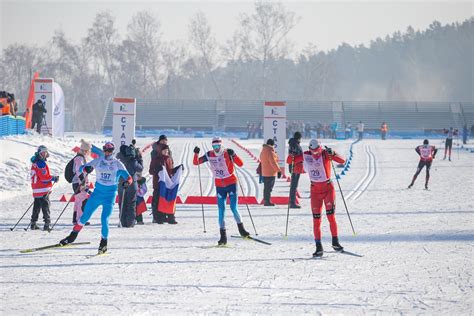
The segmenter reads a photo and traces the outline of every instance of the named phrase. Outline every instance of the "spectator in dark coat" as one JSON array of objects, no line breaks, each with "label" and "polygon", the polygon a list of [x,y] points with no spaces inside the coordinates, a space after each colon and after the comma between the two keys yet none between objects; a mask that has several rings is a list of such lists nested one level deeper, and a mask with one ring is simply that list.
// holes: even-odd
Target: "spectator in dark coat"
[{"label": "spectator in dark coat", "polygon": [[46,114],[47,112],[44,102],[41,100],[39,98],[35,104],[33,104],[32,123],[32,129],[34,129],[36,124],[36,129],[37,133],[40,133],[45,112]]},{"label": "spectator in dark coat", "polygon": [[[125,189],[125,193],[124,195],[123,181],[125,181],[121,178],[118,186],[119,204],[121,211],[120,221],[123,227],[132,227],[135,225],[136,213],[136,202],[138,186],[137,182],[138,176],[143,170],[143,162],[141,157],[137,157],[135,148],[131,146],[122,145],[119,152],[116,157],[123,163],[133,180],[133,183]],[[122,204],[122,195],[124,199]]]}]

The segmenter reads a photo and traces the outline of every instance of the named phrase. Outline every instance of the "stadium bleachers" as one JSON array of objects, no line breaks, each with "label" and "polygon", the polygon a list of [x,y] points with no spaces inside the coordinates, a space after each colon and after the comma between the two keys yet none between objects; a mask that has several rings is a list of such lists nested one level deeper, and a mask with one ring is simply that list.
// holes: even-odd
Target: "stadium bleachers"
[{"label": "stadium bleachers", "polygon": [[[287,101],[287,117],[289,121],[301,121],[312,124],[337,122],[341,128],[348,121],[354,126],[360,121],[364,122],[366,129],[378,129],[383,121],[387,122],[391,131],[412,131],[435,130],[450,127],[461,128],[463,124],[474,125],[474,103],[432,102],[385,102],[363,101]],[[226,130],[242,130],[246,128],[247,122],[258,123],[263,120],[263,101],[257,100],[185,100],[137,99],[137,118],[136,125],[138,129],[173,129],[184,130],[188,128],[198,130],[213,130],[218,128]],[[104,130],[112,127],[112,103],[109,102],[103,121]]]}]

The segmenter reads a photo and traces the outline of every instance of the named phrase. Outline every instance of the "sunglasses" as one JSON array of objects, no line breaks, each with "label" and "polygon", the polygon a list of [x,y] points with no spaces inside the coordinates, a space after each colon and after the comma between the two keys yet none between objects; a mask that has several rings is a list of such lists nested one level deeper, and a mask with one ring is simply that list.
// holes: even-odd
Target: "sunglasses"
[{"label": "sunglasses", "polygon": [[109,153],[113,153],[114,149],[104,149],[104,152]]}]

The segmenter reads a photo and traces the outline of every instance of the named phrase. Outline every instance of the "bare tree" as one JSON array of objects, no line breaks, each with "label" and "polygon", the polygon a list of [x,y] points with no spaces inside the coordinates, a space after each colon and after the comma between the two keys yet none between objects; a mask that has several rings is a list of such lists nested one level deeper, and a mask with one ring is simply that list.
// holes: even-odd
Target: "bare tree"
[{"label": "bare tree", "polygon": [[38,68],[37,66],[42,63],[38,47],[17,44],[13,44],[4,49],[3,52],[0,64],[2,73],[0,81],[1,85],[1,90],[6,90],[16,94],[16,98],[22,101],[26,101],[31,80],[32,73]]},{"label": "bare tree", "polygon": [[194,47],[199,53],[205,66],[207,72],[211,79],[219,99],[223,99],[213,71],[217,65],[218,55],[217,57],[218,49],[216,40],[211,31],[211,28],[204,13],[199,12],[190,20],[189,27],[189,38]]},{"label": "bare tree", "polygon": [[280,3],[274,3],[259,1],[255,3],[255,12],[252,14],[241,14],[240,19],[242,48],[247,58],[260,61],[262,63],[261,78],[261,96],[264,100],[266,96],[266,88],[268,59],[278,57],[280,52],[288,51],[287,42],[288,33],[295,27],[299,20],[294,13],[289,11]]},{"label": "bare tree", "polygon": [[[183,66],[187,59],[188,53],[184,43],[179,41],[174,41],[170,42],[162,44],[162,57],[165,69],[166,77],[166,85],[165,87],[166,91],[165,93],[168,99],[173,98],[178,98],[180,93],[179,84],[179,78],[183,73]],[[172,88],[173,84],[175,86],[174,93]]]},{"label": "bare tree", "polygon": [[88,29],[88,34],[85,40],[96,62],[95,69],[98,75],[106,77],[111,88],[112,95],[116,95],[116,80],[117,68],[113,55],[119,43],[119,37],[118,32],[114,25],[115,19],[109,11],[103,11],[96,14],[92,27]]},{"label": "bare tree", "polygon": [[226,61],[226,68],[228,68],[231,76],[230,81],[230,93],[229,97],[233,99],[236,95],[236,91],[238,83],[240,76],[239,71],[240,65],[242,61],[242,46],[239,35],[238,33],[234,33],[232,37],[226,41],[225,45],[221,48],[222,52],[222,55]]},{"label": "bare tree", "polygon": [[132,43],[135,48],[138,61],[138,65],[142,74],[140,82],[144,96],[152,96],[156,97],[161,83],[163,79],[160,70],[160,56],[159,52],[160,42],[160,29],[161,25],[158,19],[149,12],[147,11],[140,11],[132,17],[132,19],[128,26],[128,40]]}]

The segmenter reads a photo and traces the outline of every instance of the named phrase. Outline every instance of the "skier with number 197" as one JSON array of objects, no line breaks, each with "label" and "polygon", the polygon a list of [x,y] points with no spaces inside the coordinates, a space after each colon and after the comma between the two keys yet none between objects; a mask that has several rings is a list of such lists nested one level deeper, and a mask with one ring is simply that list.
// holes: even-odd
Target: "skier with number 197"
[{"label": "skier with number 197", "polygon": [[84,211],[78,223],[73,228],[72,232],[65,238],[60,241],[60,245],[66,245],[74,242],[84,225],[88,221],[99,206],[102,206],[101,223],[102,227],[101,232],[101,239],[98,251],[99,254],[107,252],[107,242],[109,230],[109,219],[112,212],[116,197],[118,186],[118,181],[120,177],[127,180],[122,183],[125,190],[133,181],[132,178],[122,163],[117,159],[113,155],[115,148],[114,143],[108,142],[103,146],[104,156],[97,158],[86,164],[80,167],[79,172],[91,173],[95,167],[96,173],[96,181],[95,188],[85,206]]}]

